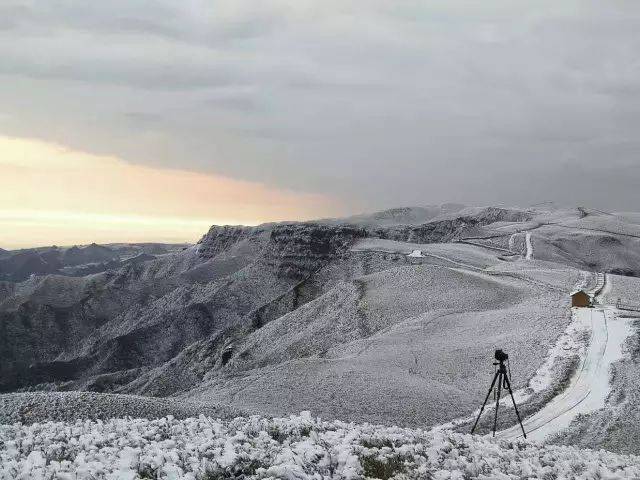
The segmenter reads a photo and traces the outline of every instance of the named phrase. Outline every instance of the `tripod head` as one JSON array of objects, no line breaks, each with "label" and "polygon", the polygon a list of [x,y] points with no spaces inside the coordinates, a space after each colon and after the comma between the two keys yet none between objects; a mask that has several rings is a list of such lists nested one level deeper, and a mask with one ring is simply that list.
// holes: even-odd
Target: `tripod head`
[{"label": "tripod head", "polygon": [[498,362],[494,362],[493,365],[498,366],[501,371],[505,371],[505,367],[504,362],[509,360],[508,359],[508,354],[507,354],[501,349],[496,349],[494,355],[495,360]]},{"label": "tripod head", "polygon": [[507,354],[501,349],[496,349],[493,357],[501,363],[509,359],[508,354]]}]

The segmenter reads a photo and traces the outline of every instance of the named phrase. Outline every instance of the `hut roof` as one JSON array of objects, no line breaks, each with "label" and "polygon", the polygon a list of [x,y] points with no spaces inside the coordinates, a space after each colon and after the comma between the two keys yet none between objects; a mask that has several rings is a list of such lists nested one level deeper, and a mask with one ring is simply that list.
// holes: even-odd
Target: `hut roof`
[{"label": "hut roof", "polygon": [[583,294],[588,296],[591,297],[591,296],[592,295],[584,290],[580,289],[580,290],[571,291],[570,296],[573,296],[577,294]]}]

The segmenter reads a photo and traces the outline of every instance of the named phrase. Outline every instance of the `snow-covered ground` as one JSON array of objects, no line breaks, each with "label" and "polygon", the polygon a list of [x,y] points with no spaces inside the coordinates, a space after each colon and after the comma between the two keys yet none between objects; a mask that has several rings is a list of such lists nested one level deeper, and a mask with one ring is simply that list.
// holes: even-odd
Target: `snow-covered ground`
[{"label": "snow-covered ground", "polygon": [[[40,277],[17,284],[0,285],[0,313],[16,330],[0,337],[0,351],[9,352],[0,366],[0,383],[7,389],[83,389],[150,396],[145,401],[138,396],[41,392],[0,395],[0,423],[92,420],[131,416],[151,419],[171,415],[181,419],[201,414],[213,416],[260,414],[279,416],[308,409],[325,418],[426,428],[471,415],[483,400],[492,374],[491,355],[496,347],[510,353],[517,400],[527,421],[542,424],[532,436],[572,430],[570,444],[605,447],[620,452],[640,453],[640,414],[633,413],[640,404],[640,336],[637,331],[625,342],[625,356],[618,362],[632,320],[602,317],[595,310],[571,316],[569,292],[576,286],[594,295],[597,307],[627,306],[626,316],[640,313],[639,279],[617,275],[640,275],[640,228],[607,214],[581,209],[553,212],[489,209],[447,215],[428,225],[415,224],[441,214],[429,209],[392,211],[378,219],[362,217],[355,228],[337,223],[213,228],[198,245],[131,268],[74,279],[57,276]],[[500,407],[499,430],[513,426],[513,409]],[[584,270],[607,271],[611,274],[587,274]],[[49,321],[52,310],[60,322]]]},{"label": "snow-covered ground", "polygon": [[366,238],[358,241],[352,246],[352,251],[357,252],[397,253],[415,258],[424,258],[431,261],[438,260],[435,263],[450,267],[454,266],[476,270],[493,266],[499,263],[495,253],[483,247],[466,243],[423,244],[376,238]]},{"label": "snow-covered ground", "polygon": [[563,446],[543,446],[523,441],[502,441],[444,431],[430,432],[422,430],[337,422],[323,422],[304,412],[298,416],[270,419],[255,416],[239,418],[224,422],[203,416],[181,420],[170,417],[156,420],[115,419],[108,421],[79,421],[72,423],[48,423],[25,426],[18,424],[0,426],[0,480],[89,479],[94,480],[175,479],[196,480],[234,478],[258,479],[275,478],[292,480],[388,478],[448,480],[481,479],[640,479],[640,457],[619,455],[603,451],[582,450]]}]

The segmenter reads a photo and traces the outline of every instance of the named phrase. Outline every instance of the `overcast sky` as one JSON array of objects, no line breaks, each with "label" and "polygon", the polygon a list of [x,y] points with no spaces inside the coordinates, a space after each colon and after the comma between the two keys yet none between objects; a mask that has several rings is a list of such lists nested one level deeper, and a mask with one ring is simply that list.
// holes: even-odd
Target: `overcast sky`
[{"label": "overcast sky", "polygon": [[0,5],[0,136],[46,141],[78,152],[115,157],[135,166],[185,170],[259,184],[273,190],[328,197],[346,213],[397,206],[448,202],[529,204],[548,200],[618,210],[640,209],[640,5],[638,1],[509,0],[375,1],[322,0],[312,1],[113,0],[101,2],[1,0]]}]

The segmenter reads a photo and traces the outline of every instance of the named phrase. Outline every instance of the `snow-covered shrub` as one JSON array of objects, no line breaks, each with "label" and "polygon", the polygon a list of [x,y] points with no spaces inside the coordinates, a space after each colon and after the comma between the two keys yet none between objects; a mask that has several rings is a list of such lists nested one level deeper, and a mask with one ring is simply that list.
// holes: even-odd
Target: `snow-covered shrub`
[{"label": "snow-covered shrub", "polygon": [[603,451],[594,451],[558,446],[543,446],[522,441],[495,441],[488,438],[443,431],[430,431],[338,422],[323,422],[304,412],[298,416],[270,419],[255,416],[239,418],[224,422],[204,416],[179,420],[169,417],[155,420],[127,419],[4,425],[0,426],[0,480],[66,480],[99,479],[113,480],[166,479],[202,480],[247,479],[263,480],[270,479],[303,480],[343,479],[352,480],[367,478],[455,480],[472,479],[578,479],[582,480],[640,478],[640,457],[618,455]]}]

